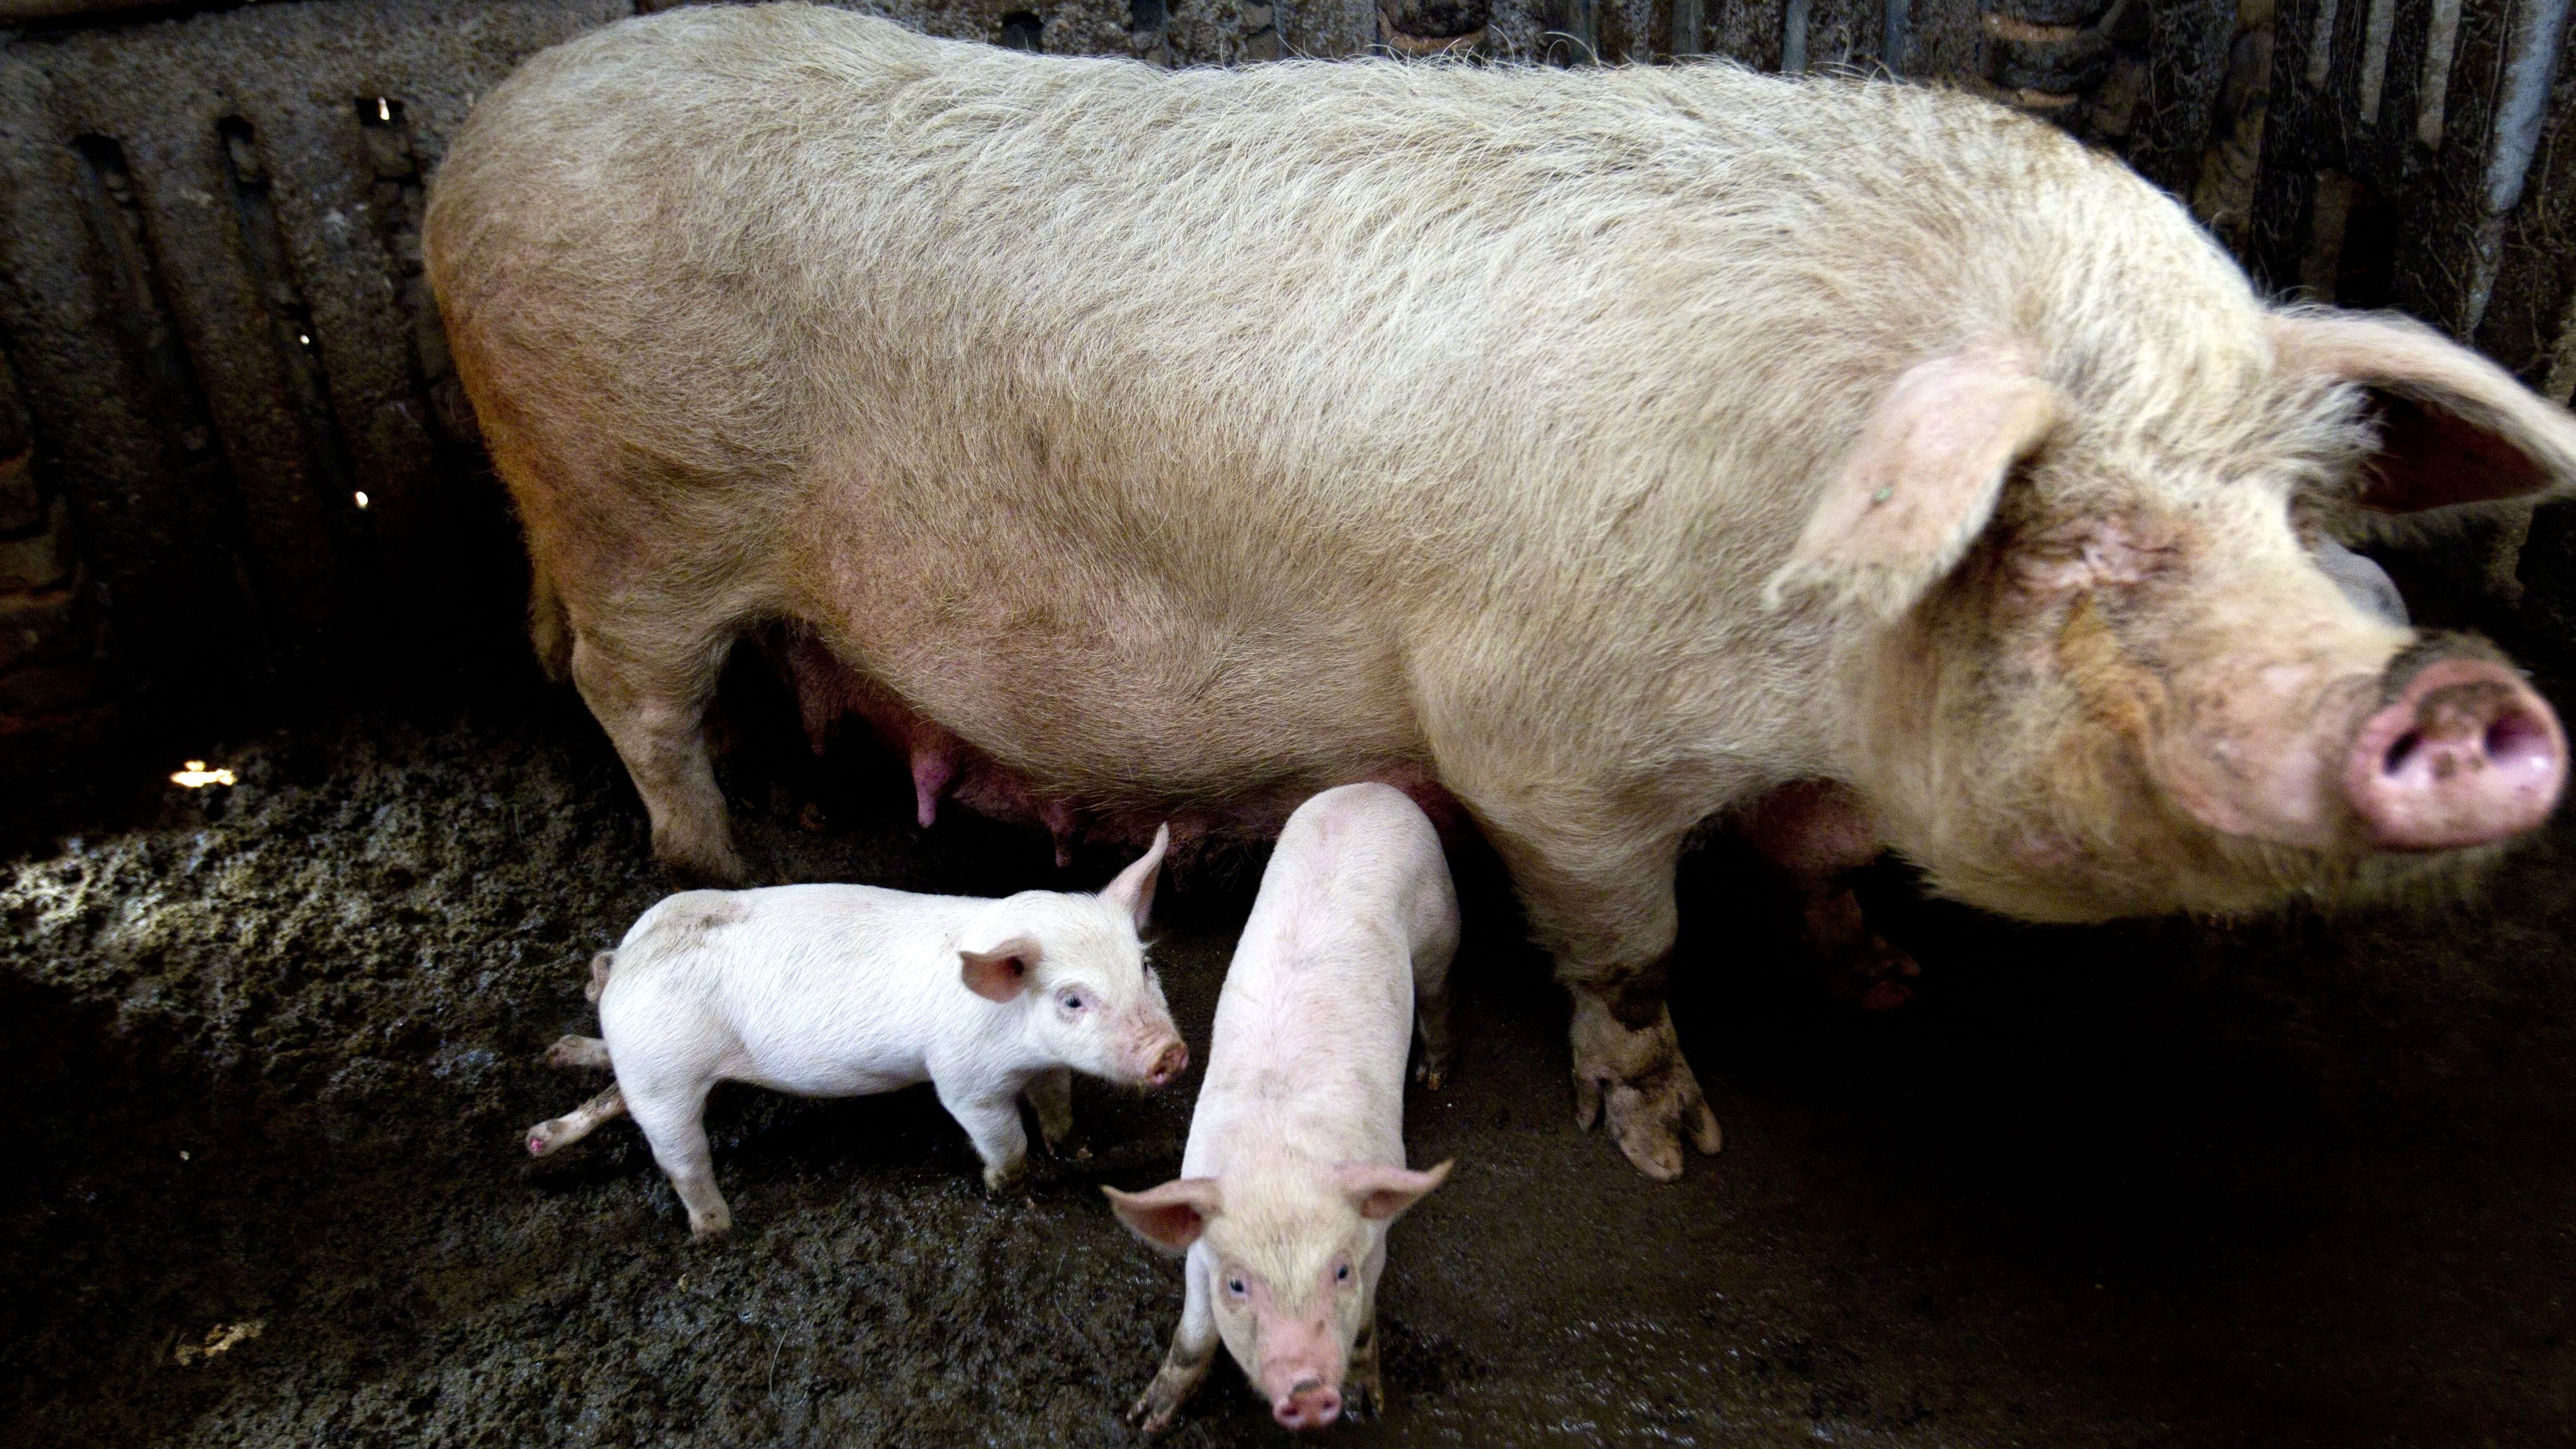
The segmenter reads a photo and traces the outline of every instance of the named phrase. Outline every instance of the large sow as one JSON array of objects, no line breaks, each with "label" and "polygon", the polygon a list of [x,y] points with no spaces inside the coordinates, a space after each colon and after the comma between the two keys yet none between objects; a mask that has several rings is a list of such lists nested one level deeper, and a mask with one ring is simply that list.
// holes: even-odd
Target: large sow
[{"label": "large sow", "polygon": [[2055,132],[1969,98],[1888,84],[1767,78],[1723,65],[1572,71],[1352,62],[1177,72],[942,42],[825,8],[690,9],[617,25],[540,55],[479,104],[435,179],[427,258],[460,370],[527,530],[540,646],[569,670],[629,767],[671,866],[724,881],[741,876],[701,725],[722,658],[746,630],[786,631],[810,709],[855,709],[910,751],[925,818],[943,794],[1105,836],[1183,809],[1270,823],[1314,789],[1369,777],[1446,788],[1500,849],[1572,994],[1577,1109],[1657,1177],[1719,1138],[1663,1008],[1677,852],[1701,821],[1741,811],[1780,859],[1818,876],[1891,844],[1955,897],[2022,918],[2067,920],[2384,895],[2457,871],[2544,818],[2561,792],[2566,742],[2553,712],[2490,647],[2391,618],[2338,550],[2382,516],[2540,493],[2576,474],[2576,424],[2485,361],[2408,322],[2270,307],[2168,197]]}]

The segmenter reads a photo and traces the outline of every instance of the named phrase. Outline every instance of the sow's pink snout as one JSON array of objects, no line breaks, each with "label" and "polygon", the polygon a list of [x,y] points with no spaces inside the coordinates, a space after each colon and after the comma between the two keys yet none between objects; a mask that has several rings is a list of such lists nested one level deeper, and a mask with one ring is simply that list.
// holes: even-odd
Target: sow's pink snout
[{"label": "sow's pink snout", "polygon": [[2425,664],[2402,683],[2384,705],[2365,717],[2354,739],[2343,782],[2350,803],[2376,847],[2398,851],[2429,851],[2497,842],[2538,826],[2554,808],[2565,784],[2567,747],[2563,728],[2549,705],[2505,663],[2483,658],[2447,657]]}]

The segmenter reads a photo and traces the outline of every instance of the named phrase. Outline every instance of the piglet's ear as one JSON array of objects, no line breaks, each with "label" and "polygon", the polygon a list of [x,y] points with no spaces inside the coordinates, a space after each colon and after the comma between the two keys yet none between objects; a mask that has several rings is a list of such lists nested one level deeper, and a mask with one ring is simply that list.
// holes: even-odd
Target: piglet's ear
[{"label": "piglet's ear", "polygon": [[1102,1188],[1118,1218],[1144,1242],[1175,1255],[1187,1251],[1204,1232],[1207,1222],[1221,1212],[1221,1199],[1217,1179],[1184,1177],[1132,1195],[1109,1187]]},{"label": "piglet's ear", "polygon": [[996,1002],[1008,1002],[1017,998],[1024,989],[1039,960],[1040,953],[1035,941],[1014,937],[986,951],[960,950],[963,983],[976,994]]},{"label": "piglet's ear", "polygon": [[2040,448],[2058,418],[2059,396],[2018,349],[1997,347],[1938,357],[1916,364],[1897,379],[1871,415],[1856,445],[1817,503],[1786,564],[1767,582],[1765,604],[1776,608],[1790,595],[1813,591],[1837,606],[1893,620],[1957,564],[1987,523],[2013,466]]},{"label": "piglet's ear", "polygon": [[2366,464],[2360,502],[2376,511],[2398,513],[2511,498],[2576,485],[2576,418],[2532,393],[2497,365],[2412,319],[2306,310],[2278,313],[2268,320],[2278,366],[2355,383],[2368,390],[2377,426],[2378,448]]},{"label": "piglet's ear", "polygon": [[1454,1163],[1445,1161],[1430,1169],[1418,1171],[1376,1163],[1346,1162],[1334,1168],[1334,1187],[1346,1196],[1364,1219],[1383,1221],[1397,1217],[1446,1180]]},{"label": "piglet's ear", "polygon": [[1130,911],[1136,928],[1141,931],[1146,927],[1159,872],[1169,841],[1168,824],[1159,826],[1147,853],[1120,873],[1100,894],[1103,899]]}]

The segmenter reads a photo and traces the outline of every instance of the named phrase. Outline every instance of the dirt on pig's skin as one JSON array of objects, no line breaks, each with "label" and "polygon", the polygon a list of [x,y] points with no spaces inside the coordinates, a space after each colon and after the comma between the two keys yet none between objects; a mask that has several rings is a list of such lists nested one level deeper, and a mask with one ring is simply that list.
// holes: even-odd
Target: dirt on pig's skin
[{"label": "dirt on pig's skin", "polygon": [[[534,1164],[520,1134],[600,1085],[540,1060],[553,1037],[590,1026],[585,962],[661,894],[639,810],[614,759],[571,697],[502,690],[469,706],[345,716],[185,750],[238,772],[231,790],[169,787],[178,760],[111,751],[19,797],[1,877],[0,1421],[11,1444],[1130,1444],[1117,1416],[1154,1370],[1181,1299],[1180,1275],[1114,1224],[1095,1184],[1150,1185],[1176,1165],[1199,1068],[1159,1098],[1077,1088],[1091,1160],[1039,1164],[1026,1193],[988,1200],[963,1137],[924,1092],[824,1104],[725,1088],[710,1115],[735,1234],[697,1245],[630,1123]],[[2567,1079],[2576,1038],[2576,834],[2562,818],[2472,902],[2353,919],[2025,930],[1923,900],[1894,866],[1868,882],[1872,906],[1927,968],[1918,1002],[1888,1016],[1837,1011],[1792,962],[1742,859],[1721,842],[1686,865],[1676,1016],[1728,1130],[1725,1153],[1658,1187],[1571,1123],[1562,1009],[1489,857],[1457,855],[1466,914],[1452,1083],[1407,1103],[1415,1160],[1458,1159],[1456,1177],[1395,1230],[1382,1310],[1391,1413],[1332,1435],[1345,1444],[2465,1445],[2567,1442],[2576,1396],[2576,1180]],[[778,875],[977,893],[1104,882],[1119,862],[1105,853],[1057,874],[1047,838],[953,814],[917,831],[900,765],[868,756],[827,782],[823,817],[753,773],[746,750],[732,772],[744,841]],[[1183,1031],[1199,1050],[1258,861],[1209,864],[1164,892],[1156,953]],[[1227,1367],[1187,1411],[1173,1443],[1255,1445],[1285,1438]],[[253,1320],[264,1330],[182,1364],[176,1349]]]}]

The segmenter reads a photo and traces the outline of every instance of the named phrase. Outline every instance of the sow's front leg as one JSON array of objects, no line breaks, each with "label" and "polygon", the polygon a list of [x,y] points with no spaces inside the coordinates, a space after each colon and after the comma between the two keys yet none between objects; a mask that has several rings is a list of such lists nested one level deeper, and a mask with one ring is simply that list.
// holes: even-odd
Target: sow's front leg
[{"label": "sow's front leg", "polygon": [[1852,790],[1829,781],[1808,780],[1781,787],[1763,798],[1745,821],[1742,836],[1776,868],[1798,913],[1797,936],[1822,973],[1828,989],[1838,1000],[1870,1011],[1902,1007],[1914,995],[1908,980],[1920,975],[1918,963],[1871,927],[1852,889],[1851,876],[1884,853],[1873,812]]},{"label": "sow's front leg", "polygon": [[1673,885],[1680,840],[1605,843],[1605,831],[1535,837],[1495,831],[1495,843],[1512,870],[1535,931],[1556,956],[1558,975],[1573,997],[1572,1048],[1577,1121],[1587,1130],[1606,1113],[1611,1136],[1635,1167],[1659,1181],[1675,1180],[1684,1168],[1683,1138],[1707,1155],[1721,1147],[1721,1129],[1681,1051],[1666,1005],[1666,987],[1677,920]]}]

